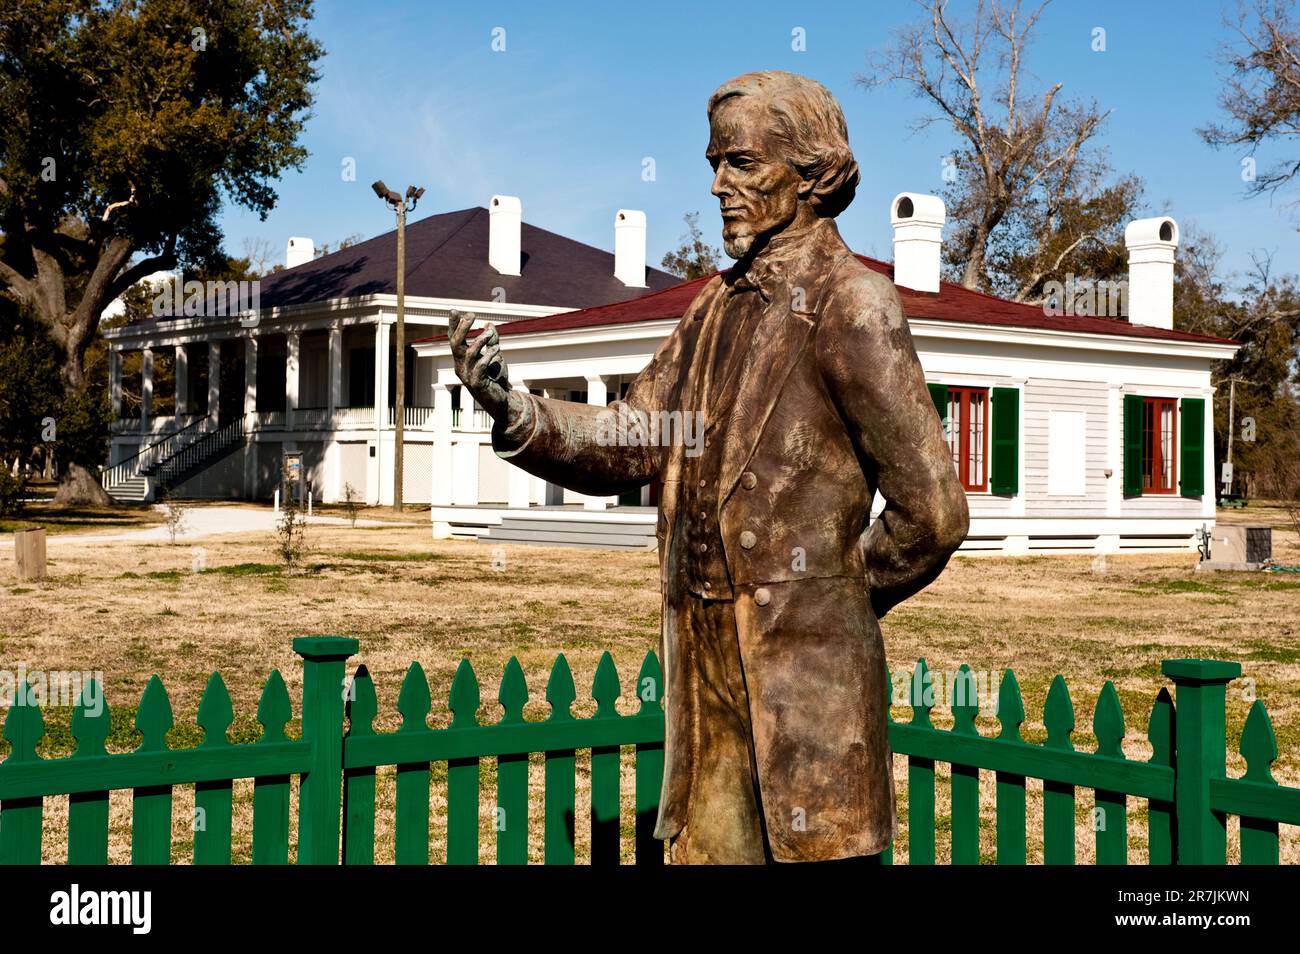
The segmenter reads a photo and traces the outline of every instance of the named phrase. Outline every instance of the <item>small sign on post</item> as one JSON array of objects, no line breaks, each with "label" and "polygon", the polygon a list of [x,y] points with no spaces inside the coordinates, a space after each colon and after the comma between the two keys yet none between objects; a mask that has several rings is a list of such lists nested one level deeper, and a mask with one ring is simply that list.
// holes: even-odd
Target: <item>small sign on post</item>
[{"label": "small sign on post", "polygon": [[283,453],[282,480],[286,498],[296,498],[300,510],[304,503],[304,487],[303,456],[301,452],[295,451],[287,451]]},{"label": "small sign on post", "polygon": [[15,551],[18,580],[42,580],[46,578],[46,552],[45,529],[40,527],[15,532]]}]

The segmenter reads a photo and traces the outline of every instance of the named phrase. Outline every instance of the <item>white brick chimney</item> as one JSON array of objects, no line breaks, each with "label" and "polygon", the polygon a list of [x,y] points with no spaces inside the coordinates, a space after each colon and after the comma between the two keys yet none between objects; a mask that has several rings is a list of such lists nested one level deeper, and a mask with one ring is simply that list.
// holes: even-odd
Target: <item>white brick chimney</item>
[{"label": "white brick chimney", "polygon": [[893,230],[894,268],[894,283],[898,286],[924,292],[938,293],[939,289],[940,271],[941,235],[945,220],[945,205],[938,196],[912,193],[900,193],[891,202],[890,211]]},{"label": "white brick chimney", "polygon": [[493,195],[489,203],[489,263],[499,274],[517,276],[521,273],[521,233],[522,211],[520,198],[513,196]]},{"label": "white brick chimney", "polygon": [[627,287],[646,288],[646,217],[644,211],[620,209],[616,212],[615,229],[615,277]]},{"label": "white brick chimney", "polygon": [[1173,329],[1173,293],[1175,254],[1179,241],[1179,230],[1176,221],[1166,215],[1135,220],[1129,223],[1125,230],[1125,243],[1128,253],[1129,272],[1128,285],[1128,315],[1130,323],[1168,329]]},{"label": "white brick chimney", "polygon": [[313,239],[306,237],[289,237],[287,245],[285,264],[286,269],[292,268],[311,261],[315,258],[315,249]]}]

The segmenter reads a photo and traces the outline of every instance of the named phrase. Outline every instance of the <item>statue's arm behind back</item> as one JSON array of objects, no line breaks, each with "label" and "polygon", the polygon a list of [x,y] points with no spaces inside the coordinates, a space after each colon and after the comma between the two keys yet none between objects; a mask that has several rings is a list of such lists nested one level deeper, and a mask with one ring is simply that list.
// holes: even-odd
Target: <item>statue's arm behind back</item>
[{"label": "statue's arm behind back", "polygon": [[862,271],[835,290],[817,330],[817,352],[823,376],[849,428],[870,483],[877,488],[887,505],[865,534],[863,549],[873,608],[878,617],[933,581],[968,533],[969,519],[967,502],[924,379],[898,295],[889,279]]}]

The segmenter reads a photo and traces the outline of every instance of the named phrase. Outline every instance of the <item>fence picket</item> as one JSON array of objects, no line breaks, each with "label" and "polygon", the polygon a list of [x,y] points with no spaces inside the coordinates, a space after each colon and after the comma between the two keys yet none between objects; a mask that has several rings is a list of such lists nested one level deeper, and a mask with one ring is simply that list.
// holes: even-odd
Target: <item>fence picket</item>
[{"label": "fence picket", "polygon": [[[591,784],[591,860],[593,865],[620,864],[620,746],[614,745],[592,747]],[[607,651],[602,655],[594,676],[591,693],[597,704],[595,719],[619,719],[615,704],[622,690],[612,655]]]},{"label": "fence picket", "polygon": [[[0,803],[0,865],[41,864],[43,797],[39,796],[7,799]],[[34,696],[29,682],[25,679],[9,708],[4,724],[3,736],[11,745],[10,754],[3,764],[21,765],[41,761],[37,751],[38,743],[45,733],[44,721],[38,706],[30,703]]]},{"label": "fence picket", "polygon": [[[229,865],[231,860],[232,822],[232,782],[227,780],[197,782],[195,788],[194,843],[193,858],[195,865]],[[200,748],[230,748],[227,732],[234,719],[230,696],[219,673],[214,672],[208,682],[198,708],[197,723],[203,730],[204,735]]]},{"label": "fence picket", "polygon": [[[1024,775],[999,771],[995,773],[996,783],[996,810],[997,864],[1026,864],[1026,783]],[[1023,702],[1014,672],[1008,668],[1004,675],[999,689],[997,717],[1001,727],[999,738],[1007,742],[1024,745],[1020,730],[1025,718]]]},{"label": "fence picket", "polygon": [[[1076,861],[1075,808],[1075,786],[1044,779],[1044,863],[1051,865],[1074,865]],[[1074,752],[1070,736],[1075,727],[1075,712],[1065,680],[1059,673],[1051,682],[1044,708],[1044,724],[1047,731],[1046,748]]]},{"label": "fence picket", "polygon": [[[429,861],[430,765],[426,762],[399,764],[396,769],[395,855],[397,864],[427,865]],[[431,710],[431,698],[426,675],[418,662],[413,662],[409,668],[399,694],[398,709],[403,718],[398,733],[428,732],[427,718]]]},{"label": "fence picket", "polygon": [[[345,769],[343,797],[343,863],[347,865],[372,865],[374,861],[374,845],[376,806],[376,771],[373,766]],[[374,735],[373,723],[378,711],[377,698],[372,679],[366,666],[361,664],[357,670],[350,685],[345,707],[348,724],[347,739]]]},{"label": "fence picket", "polygon": [[[1243,777],[1245,781],[1267,785],[1278,786],[1270,768],[1278,753],[1275,734],[1263,702],[1257,699],[1249,711],[1240,740],[1240,751],[1247,763],[1247,769]],[[1242,863],[1256,865],[1278,865],[1280,861],[1279,844],[1279,824],[1275,821],[1243,816],[1240,819],[1240,846]]]},{"label": "fence picket", "polygon": [[[908,759],[908,864],[913,865],[933,865],[935,861],[935,783],[934,759],[909,754]],[[933,729],[930,716],[934,695],[931,679],[926,662],[922,657],[915,666],[909,688],[909,703],[912,710],[910,725],[925,729]]]},{"label": "fence picket", "polygon": [[[664,772],[664,743],[660,742],[641,742],[636,745],[635,782],[635,860],[637,865],[662,865],[664,860],[664,844],[654,837]],[[638,715],[663,717],[662,702],[663,674],[659,659],[654,652],[647,652],[637,678],[637,694],[640,700]]]},{"label": "fence picket", "polygon": [[[109,791],[75,792],[69,796],[68,839],[68,864],[106,865],[108,860]],[[69,759],[84,759],[106,755],[105,743],[111,728],[111,714],[99,683],[92,678],[83,687],[71,718],[71,732],[77,746]]]},{"label": "fence picket", "polygon": [[[480,763],[477,757],[448,760],[448,797],[447,864],[474,865],[478,863],[478,851]],[[469,659],[462,659],[454,676],[449,697],[449,707],[453,714],[450,728],[454,730],[467,729],[477,726],[477,711],[481,703],[480,687]]]},{"label": "fence picket", "polygon": [[[288,864],[290,779],[288,775],[275,775],[254,778],[253,809],[252,862],[256,865],[283,865]],[[292,716],[292,707],[284,680],[278,670],[272,670],[265,684],[257,710],[257,719],[264,729],[257,744],[271,744],[286,741],[285,726]]]},{"label": "fence picket", "polygon": [[[977,766],[953,763],[951,767],[952,864],[978,864],[980,859],[979,844],[979,770]],[[976,681],[968,665],[963,664],[958,671],[954,684],[951,707],[954,720],[953,733],[959,735],[978,736],[975,720],[978,714],[978,699]]]},{"label": "fence picket", "polygon": [[[529,757],[525,752],[497,756],[497,802],[494,823],[496,834],[496,860],[499,865],[525,865],[528,859],[528,775]],[[512,656],[506,665],[498,693],[498,701],[504,709],[499,726],[521,726],[525,724],[523,709],[529,699],[526,680],[518,659]],[[520,736],[521,747],[526,744]]]},{"label": "fence picket", "polygon": [[[1122,865],[1127,863],[1127,813],[1125,793],[1102,789],[1095,789],[1093,825],[1096,837],[1096,860],[1099,865],[1109,864]],[[1112,681],[1107,680],[1098,698],[1094,711],[1093,728],[1097,743],[1096,754],[1124,760],[1122,742],[1125,732],[1125,720],[1117,692]]]},{"label": "fence picket", "polygon": [[[576,754],[574,748],[545,752],[544,835],[543,851],[545,864],[574,864],[574,841],[576,806]],[[546,698],[552,709],[547,721],[556,722],[573,721],[571,706],[577,696],[572,674],[566,659],[561,652],[552,668],[546,691]]]},{"label": "fence picket", "polygon": [[[1175,805],[1172,801],[1148,799],[1148,850],[1149,864],[1156,865],[1174,864]],[[1148,739],[1154,752],[1148,763],[1172,768],[1174,764],[1174,722],[1175,716],[1172,698],[1166,688],[1161,688],[1154,703],[1148,722]]]},{"label": "fence picket", "polygon": [[[170,863],[173,790],[171,785],[142,786],[132,791],[132,865],[165,865]],[[135,719],[135,727],[143,737],[137,752],[166,751],[166,734],[174,724],[174,716],[166,690],[157,674],[151,677],[142,695]]]}]

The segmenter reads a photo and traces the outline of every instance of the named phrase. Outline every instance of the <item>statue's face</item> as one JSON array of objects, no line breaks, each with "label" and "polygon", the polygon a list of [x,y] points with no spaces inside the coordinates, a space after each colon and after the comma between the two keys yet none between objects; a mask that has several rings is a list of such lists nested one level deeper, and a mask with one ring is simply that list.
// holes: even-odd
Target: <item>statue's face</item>
[{"label": "statue's face", "polygon": [[798,211],[801,185],[804,181],[785,158],[772,126],[772,118],[762,99],[755,96],[733,96],[720,102],[712,114],[711,135],[706,157],[715,171],[711,192],[719,198],[723,222],[723,241],[726,254],[735,260],[744,257],[758,239],[780,233],[794,220]]}]

